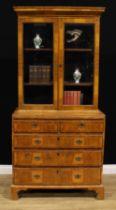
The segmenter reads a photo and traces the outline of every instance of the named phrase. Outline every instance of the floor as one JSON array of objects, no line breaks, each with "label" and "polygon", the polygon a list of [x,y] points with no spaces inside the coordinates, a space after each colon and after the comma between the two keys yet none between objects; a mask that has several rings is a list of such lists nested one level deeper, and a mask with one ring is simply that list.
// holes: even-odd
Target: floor
[{"label": "floor", "polygon": [[42,192],[38,191],[31,191],[33,190],[20,194],[22,195],[19,200],[13,201],[10,198],[10,192],[11,176],[9,175],[1,175],[0,178],[0,210],[116,210],[116,175],[105,175],[104,177],[105,193],[105,199],[103,200],[97,200],[92,192],[80,191],[50,191],[46,191]]}]

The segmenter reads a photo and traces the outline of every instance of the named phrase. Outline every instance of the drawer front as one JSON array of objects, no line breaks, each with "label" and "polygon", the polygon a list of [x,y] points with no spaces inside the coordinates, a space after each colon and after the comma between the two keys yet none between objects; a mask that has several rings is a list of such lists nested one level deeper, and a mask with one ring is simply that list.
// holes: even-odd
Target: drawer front
[{"label": "drawer front", "polygon": [[102,148],[103,146],[103,135],[92,134],[80,135],[82,134],[72,135],[64,135],[60,136],[54,135],[44,135],[30,134],[15,134],[14,137],[14,147],[17,148]]},{"label": "drawer front", "polygon": [[104,130],[104,121],[100,120],[77,120],[67,121],[69,120],[65,121],[66,120],[62,121],[61,120],[60,127],[60,131],[63,132],[103,132]]},{"label": "drawer front", "polygon": [[40,151],[42,150],[37,151],[33,151],[17,150],[18,151],[14,151],[14,165],[21,166],[100,166],[102,163],[102,152],[98,150],[96,151],[89,150],[85,151],[78,150],[50,150]]},{"label": "drawer front", "polygon": [[58,143],[59,141],[58,137],[54,135],[46,135],[42,136],[44,135],[32,134],[15,134],[14,137],[14,147],[17,148],[53,148],[58,147]]},{"label": "drawer front", "polygon": [[60,148],[102,148],[103,146],[103,135],[92,134],[88,134],[84,135],[82,134],[72,135],[68,134],[70,135],[64,135],[60,136],[59,140],[59,144]]},{"label": "drawer front", "polygon": [[57,132],[58,130],[58,125],[57,121],[53,121],[51,120],[47,121],[31,120],[16,120],[13,122],[13,126],[14,132]]},{"label": "drawer front", "polygon": [[[68,168],[63,168],[65,169],[57,168],[41,168],[37,169],[25,168],[14,168],[14,184],[21,184],[21,185],[25,184],[29,185],[33,184],[38,185],[69,185],[84,185],[88,184],[91,185],[96,184],[100,184],[101,180],[101,169],[99,168],[74,168],[76,169]],[[22,175],[23,173],[23,177]]]}]

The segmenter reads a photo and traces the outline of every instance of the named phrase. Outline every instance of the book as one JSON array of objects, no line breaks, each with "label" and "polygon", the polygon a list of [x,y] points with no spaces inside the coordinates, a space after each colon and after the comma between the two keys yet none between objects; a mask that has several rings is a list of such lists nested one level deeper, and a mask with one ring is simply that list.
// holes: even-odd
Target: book
[{"label": "book", "polygon": [[46,82],[49,82],[50,80],[50,76],[51,66],[49,65],[30,65],[29,68],[29,82],[33,83],[44,82],[42,83]]},{"label": "book", "polygon": [[82,98],[81,95],[81,91],[74,91],[70,90],[72,91],[64,91],[64,104],[67,105],[80,105],[81,103]]}]

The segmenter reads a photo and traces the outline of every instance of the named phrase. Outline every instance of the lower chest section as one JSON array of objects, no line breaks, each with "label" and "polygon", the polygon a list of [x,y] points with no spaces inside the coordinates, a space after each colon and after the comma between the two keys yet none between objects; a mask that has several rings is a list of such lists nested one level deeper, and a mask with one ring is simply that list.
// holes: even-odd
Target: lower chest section
[{"label": "lower chest section", "polygon": [[13,119],[13,158],[14,184],[23,184],[56,185],[62,185],[97,184],[101,184],[101,177],[103,158],[104,136],[104,120],[99,119],[95,120],[91,119],[63,120],[40,120],[36,119],[32,120],[22,119],[19,120]]}]

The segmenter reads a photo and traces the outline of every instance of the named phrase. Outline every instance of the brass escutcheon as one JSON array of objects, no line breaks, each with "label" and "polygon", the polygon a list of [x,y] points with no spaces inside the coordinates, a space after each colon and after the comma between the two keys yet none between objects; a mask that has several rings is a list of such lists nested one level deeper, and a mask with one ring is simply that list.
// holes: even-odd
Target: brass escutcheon
[{"label": "brass escutcheon", "polygon": [[81,144],[82,142],[82,140],[78,139],[76,141],[77,144]]},{"label": "brass escutcheon", "polygon": [[82,175],[77,174],[76,173],[75,178],[79,179],[81,176]]},{"label": "brass escutcheon", "polygon": [[33,128],[37,127],[39,125],[35,122],[33,122],[32,125]]},{"label": "brass escutcheon", "polygon": [[78,161],[82,160],[81,159],[81,157],[76,157],[75,159]]},{"label": "brass escutcheon", "polygon": [[42,159],[38,156],[35,156],[34,158],[35,160],[39,160]]},{"label": "brass escutcheon", "polygon": [[33,176],[34,178],[39,179],[40,177],[41,176],[37,174]]},{"label": "brass escutcheon", "polygon": [[84,122],[80,122],[80,127],[84,127],[85,126]]},{"label": "brass escutcheon", "polygon": [[42,142],[38,139],[36,139],[35,142],[36,144],[40,144]]}]

